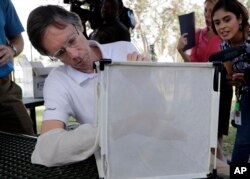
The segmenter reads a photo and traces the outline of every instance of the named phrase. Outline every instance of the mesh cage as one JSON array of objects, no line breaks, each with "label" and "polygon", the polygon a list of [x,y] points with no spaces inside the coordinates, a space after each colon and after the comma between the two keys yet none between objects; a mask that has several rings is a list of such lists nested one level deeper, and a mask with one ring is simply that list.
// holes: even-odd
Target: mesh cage
[{"label": "mesh cage", "polygon": [[209,172],[210,158],[210,148],[217,140],[217,128],[212,125],[218,123],[218,110],[213,109],[214,106],[218,107],[219,101],[218,95],[213,89],[214,70],[212,64],[178,63],[159,64],[149,63],[117,63],[113,62],[111,65],[107,65],[100,75],[99,84],[101,90],[100,95],[98,107],[101,126],[101,151],[104,175],[106,179],[139,178],[205,178]]}]

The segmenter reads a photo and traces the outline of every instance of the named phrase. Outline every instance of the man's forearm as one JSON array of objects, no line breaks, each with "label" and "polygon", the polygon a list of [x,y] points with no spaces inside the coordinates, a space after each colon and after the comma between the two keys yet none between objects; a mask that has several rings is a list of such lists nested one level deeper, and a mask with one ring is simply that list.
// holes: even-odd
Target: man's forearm
[{"label": "man's forearm", "polygon": [[31,157],[31,162],[34,164],[39,164],[44,165],[49,167],[54,166],[59,166],[76,162],[83,160],[87,158],[93,154],[99,147],[99,137],[97,128],[94,127],[88,124],[83,124],[74,130],[68,131],[58,128],[45,133],[38,137],[37,143]]},{"label": "man's forearm", "polygon": [[18,35],[12,38],[9,38],[9,45],[13,45],[16,50],[15,55],[14,53],[14,57],[18,56],[23,50],[24,46],[24,42],[23,38],[21,34]]}]

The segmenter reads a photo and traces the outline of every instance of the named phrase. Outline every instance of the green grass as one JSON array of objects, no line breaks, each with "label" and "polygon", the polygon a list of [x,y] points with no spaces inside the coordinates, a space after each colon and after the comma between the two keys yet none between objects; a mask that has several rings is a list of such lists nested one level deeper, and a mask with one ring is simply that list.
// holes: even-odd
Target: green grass
[{"label": "green grass", "polygon": [[[42,115],[44,108],[44,106],[40,106],[42,107],[37,107],[36,110],[36,114],[37,128],[37,133],[40,134],[41,126],[42,119]],[[70,118],[69,123],[69,125],[74,124],[76,124],[77,123],[75,119],[74,118]]]},{"label": "green grass", "polygon": [[[236,133],[236,128],[231,125],[231,121],[230,119],[230,124],[229,129],[228,136],[224,136],[223,138],[224,140],[222,148],[225,155],[226,156],[231,156],[232,152],[235,139]],[[235,99],[233,98],[232,102],[231,109],[234,109],[235,103]],[[231,115],[230,118],[231,119],[232,119]]]},{"label": "green grass", "polygon": [[231,156],[233,148],[235,138],[236,132],[236,128],[234,128],[234,127],[230,125],[229,130],[228,136],[224,136],[224,142],[222,148],[225,156]]},{"label": "green grass", "polygon": [[42,115],[44,108],[44,106],[40,107],[36,107],[36,116],[37,128],[37,132],[39,135],[41,127]]}]

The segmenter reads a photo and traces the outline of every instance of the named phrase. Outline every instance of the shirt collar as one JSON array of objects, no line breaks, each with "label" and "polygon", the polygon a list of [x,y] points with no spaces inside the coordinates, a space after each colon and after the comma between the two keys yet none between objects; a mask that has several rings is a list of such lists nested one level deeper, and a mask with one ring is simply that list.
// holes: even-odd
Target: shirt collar
[{"label": "shirt collar", "polygon": [[97,76],[97,73],[87,73],[81,72],[75,69],[68,65],[65,65],[66,69],[66,70],[68,74],[73,80],[79,84],[80,84],[89,79],[91,79]]}]

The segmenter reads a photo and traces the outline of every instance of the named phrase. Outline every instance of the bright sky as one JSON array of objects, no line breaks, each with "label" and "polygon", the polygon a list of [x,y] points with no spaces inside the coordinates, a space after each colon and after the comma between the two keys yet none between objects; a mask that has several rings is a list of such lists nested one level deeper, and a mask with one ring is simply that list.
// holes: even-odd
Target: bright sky
[{"label": "bright sky", "polygon": [[[47,4],[58,4],[59,2],[63,2],[63,0],[24,0],[12,0],[12,2],[14,5],[20,19],[25,29],[26,29],[27,19],[29,14],[32,10],[40,5]],[[21,35],[23,35],[25,42],[24,50],[23,53],[27,55],[28,60],[31,60],[31,45],[29,42],[28,37],[26,32],[25,32]],[[33,56],[39,56],[39,54],[35,51],[33,49]]]}]

